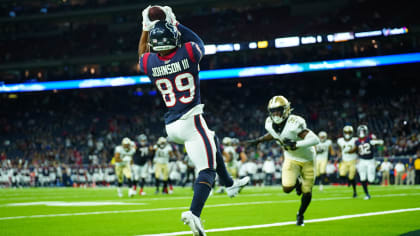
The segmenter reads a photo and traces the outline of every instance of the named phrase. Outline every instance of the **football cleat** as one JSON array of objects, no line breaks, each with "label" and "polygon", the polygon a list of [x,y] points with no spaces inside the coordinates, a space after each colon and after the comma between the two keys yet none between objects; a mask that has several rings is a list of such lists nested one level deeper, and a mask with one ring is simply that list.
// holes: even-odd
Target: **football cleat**
[{"label": "football cleat", "polygon": [[357,193],[355,191],[353,194],[353,198],[357,198]]},{"label": "football cleat", "polygon": [[371,197],[368,193],[364,198],[364,200],[370,200],[371,198]]},{"label": "football cleat", "polygon": [[190,211],[185,211],[187,212],[183,212],[181,216],[181,220],[190,227],[192,231],[194,236],[205,236],[206,234],[202,225],[200,218],[196,216]]},{"label": "football cleat", "polygon": [[244,187],[249,183],[250,179],[247,175],[246,177],[243,178],[238,180],[234,180],[234,182],[232,186],[226,188],[227,195],[230,197],[235,197],[243,187]]},{"label": "football cleat", "polygon": [[225,188],[226,187],[222,186],[216,191],[216,193],[221,194],[225,192]]},{"label": "football cleat", "polygon": [[136,191],[132,189],[129,189],[128,193],[128,197],[134,197],[132,196],[136,195]]},{"label": "football cleat", "polygon": [[296,225],[299,226],[304,226],[304,216],[299,214],[298,212],[297,217]]}]

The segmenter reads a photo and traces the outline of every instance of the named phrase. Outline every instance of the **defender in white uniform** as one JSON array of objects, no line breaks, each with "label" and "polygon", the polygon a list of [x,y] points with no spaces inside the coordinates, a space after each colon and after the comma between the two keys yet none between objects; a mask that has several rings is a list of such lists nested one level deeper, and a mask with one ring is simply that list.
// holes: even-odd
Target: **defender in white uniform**
[{"label": "defender in white uniform", "polygon": [[296,115],[292,115],[289,101],[284,96],[275,96],[269,101],[268,108],[269,117],[266,119],[265,128],[268,132],[267,134],[254,140],[247,141],[248,144],[253,145],[266,141],[275,140],[281,145],[284,151],[285,159],[282,170],[282,184],[284,193],[289,193],[296,188],[296,193],[299,195],[303,194],[300,208],[297,215],[297,226],[304,226],[304,214],[312,198],[312,190],[314,179],[314,159],[316,154],[315,147],[319,142],[319,138],[311,130],[307,129],[305,120],[301,117]]},{"label": "defender in white uniform", "polygon": [[318,135],[320,142],[319,144],[315,146],[316,152],[316,177],[319,181],[320,188],[321,192],[323,190],[323,186],[326,176],[326,168],[328,160],[328,154],[335,155],[335,153],[332,147],[332,141],[329,139],[327,139],[327,134],[325,131],[321,131]]},{"label": "defender in white uniform", "polygon": [[136,149],[135,144],[126,136],[122,141],[122,145],[117,146],[115,149],[115,153],[114,157],[115,161],[115,170],[118,180],[118,196],[122,198],[122,192],[121,187],[123,183],[124,176],[126,177],[128,184],[129,189],[128,196],[131,197],[137,193],[132,189],[131,170],[131,165],[133,158],[134,153],[135,155]]},{"label": "defender in white uniform", "polygon": [[353,189],[353,197],[356,198],[357,196],[355,176],[356,172],[357,153],[351,152],[356,146],[356,142],[357,138],[353,136],[353,127],[347,124],[343,129],[343,137],[341,137],[336,141],[340,149],[340,155],[342,160],[339,166],[339,175],[342,180],[347,178],[348,182],[348,186],[352,185]]},{"label": "defender in white uniform", "polygon": [[162,193],[168,193],[167,189],[169,173],[169,159],[174,155],[173,152],[171,145],[169,145],[165,137],[160,137],[157,142],[158,143],[154,146],[155,152],[154,162],[155,164],[155,176],[156,190],[155,194],[159,194],[159,190],[160,180],[164,181],[163,182],[163,188]]}]

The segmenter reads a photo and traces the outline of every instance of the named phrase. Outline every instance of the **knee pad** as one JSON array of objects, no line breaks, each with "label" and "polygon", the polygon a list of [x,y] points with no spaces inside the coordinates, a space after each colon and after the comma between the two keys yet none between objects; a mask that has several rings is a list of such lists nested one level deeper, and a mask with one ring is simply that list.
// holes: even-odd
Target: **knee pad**
[{"label": "knee pad", "polygon": [[209,186],[210,189],[213,185],[215,180],[216,174],[215,170],[211,169],[205,169],[201,171],[200,171],[196,180],[196,184],[204,184],[208,186]]}]

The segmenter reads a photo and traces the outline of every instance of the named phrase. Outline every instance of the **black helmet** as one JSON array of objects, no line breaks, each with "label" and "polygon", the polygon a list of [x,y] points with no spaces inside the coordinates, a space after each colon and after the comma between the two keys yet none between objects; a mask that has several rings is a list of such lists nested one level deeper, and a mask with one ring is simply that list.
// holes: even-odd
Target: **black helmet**
[{"label": "black helmet", "polygon": [[161,20],[156,23],[149,33],[149,46],[155,51],[161,51],[173,49],[179,46],[180,36],[180,34],[178,30],[171,24],[163,20]]}]

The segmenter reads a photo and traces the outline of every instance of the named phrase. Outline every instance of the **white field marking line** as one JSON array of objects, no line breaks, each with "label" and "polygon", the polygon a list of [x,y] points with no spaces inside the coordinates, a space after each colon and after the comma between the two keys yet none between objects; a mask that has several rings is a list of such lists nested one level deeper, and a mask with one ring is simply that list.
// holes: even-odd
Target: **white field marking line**
[{"label": "white field marking line", "polygon": [[[165,208],[145,209],[131,210],[109,211],[92,212],[70,213],[57,214],[39,215],[19,216],[5,217],[1,217],[0,220],[11,220],[15,219],[36,218],[54,217],[61,216],[72,216],[91,215],[110,214],[127,213],[150,212],[161,211],[178,210],[182,210],[189,209],[189,207],[174,207],[170,208]],[[208,205],[204,206],[207,208],[224,207],[234,206],[249,205],[255,205],[270,204],[281,203],[300,202],[300,198],[295,200],[270,201],[251,202],[231,203]],[[326,198],[314,199],[311,201],[326,201],[335,200],[352,199],[352,197],[337,197],[333,198]],[[382,197],[401,196],[416,195],[420,195],[420,193],[415,194],[398,194],[378,195],[373,196],[375,197]]]},{"label": "white field marking line", "polygon": [[[400,213],[405,212],[420,211],[420,208],[410,208],[408,209],[402,209],[386,211],[357,214],[351,215],[347,215],[332,217],[322,218],[309,220],[305,220],[305,223],[314,223],[331,221],[348,219],[355,218],[371,216],[391,214]],[[221,232],[232,231],[252,229],[263,228],[275,227],[289,225],[293,225],[297,223],[294,221],[289,221],[287,222],[283,222],[268,224],[245,226],[231,227],[211,229],[206,230],[205,229],[206,233],[213,232]],[[139,236],[165,236],[186,235],[191,234],[191,231],[183,231],[179,232],[167,233],[152,234],[148,234],[136,235]]]},{"label": "white field marking line", "polygon": [[[90,196],[57,196],[31,197],[27,197],[21,196],[23,197],[4,198],[0,198],[0,201],[21,200],[42,199],[47,199],[68,198],[82,198],[93,197],[89,195]],[[170,197],[165,197],[147,198],[141,199],[137,198],[133,199],[126,199],[123,201],[146,201],[163,200],[167,201],[168,200],[176,200],[191,199],[192,195],[191,193],[191,196]],[[248,197],[252,197],[256,196],[256,197],[277,195],[277,193],[266,193],[260,194],[256,193],[258,194],[249,194],[243,195],[241,196]],[[210,196],[210,198],[228,198],[227,195],[212,195],[214,196]]]}]

